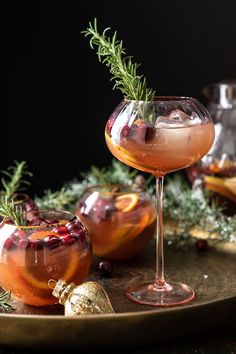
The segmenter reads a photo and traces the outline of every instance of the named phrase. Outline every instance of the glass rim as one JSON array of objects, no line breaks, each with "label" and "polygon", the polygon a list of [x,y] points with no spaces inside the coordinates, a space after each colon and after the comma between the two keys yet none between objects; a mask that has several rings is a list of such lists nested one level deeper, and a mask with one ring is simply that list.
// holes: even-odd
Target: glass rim
[{"label": "glass rim", "polygon": [[197,99],[193,97],[189,96],[181,96],[169,95],[171,96],[166,95],[167,96],[163,95],[159,96],[154,96],[152,100],[145,101],[143,100],[137,100],[129,99],[125,97],[124,100],[126,102],[135,102],[146,103],[159,102],[164,101],[168,102],[173,101],[197,101]]},{"label": "glass rim", "polygon": [[28,229],[26,230],[34,229],[47,228],[51,227],[62,226],[78,218],[79,220],[78,216],[69,211],[52,209],[48,210],[44,209],[45,210],[26,211],[24,212],[27,216],[27,214],[40,213],[38,214],[45,213],[50,213],[50,212],[58,214],[56,213],[63,213],[69,215],[71,215],[71,218],[68,220],[63,220],[62,222],[50,224],[36,225],[32,225],[26,226],[22,225],[9,224],[3,220],[2,220],[1,224],[6,224],[11,226],[15,226],[18,229]]},{"label": "glass rim", "polygon": [[127,187],[127,191],[117,191],[117,193],[114,189],[114,191],[108,191],[98,190],[98,192],[102,194],[113,195],[117,196],[127,194],[138,194],[147,192],[144,190],[136,190],[130,185],[123,183],[104,183],[100,184],[92,185],[88,187],[87,187],[85,191],[83,192],[86,193],[94,189],[98,189],[106,187]]}]

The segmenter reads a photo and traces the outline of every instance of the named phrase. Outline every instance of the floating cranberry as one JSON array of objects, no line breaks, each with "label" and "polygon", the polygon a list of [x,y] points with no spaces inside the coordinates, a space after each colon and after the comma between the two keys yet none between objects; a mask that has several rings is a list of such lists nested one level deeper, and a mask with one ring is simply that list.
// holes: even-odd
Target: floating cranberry
[{"label": "floating cranberry", "polygon": [[110,117],[108,121],[107,122],[106,127],[106,131],[110,134],[112,127],[114,123],[115,119],[114,117]]},{"label": "floating cranberry", "polygon": [[104,277],[110,277],[112,274],[113,270],[113,266],[111,262],[107,260],[101,260],[98,264],[97,269],[100,275]]},{"label": "floating cranberry", "polygon": [[4,223],[8,224],[13,225],[15,224],[13,220],[9,218],[6,218],[4,221]]},{"label": "floating cranberry", "polygon": [[61,227],[53,228],[52,232],[57,234],[59,235],[68,234],[68,228],[65,226],[59,226]]},{"label": "floating cranberry", "polygon": [[55,218],[53,219],[49,219],[51,220],[47,219],[44,221],[48,224],[58,224],[59,222],[59,220]]},{"label": "floating cranberry", "polygon": [[63,236],[60,237],[62,244],[68,245],[72,245],[73,244],[77,241],[77,237],[72,236],[68,234],[69,235]]},{"label": "floating cranberry", "polygon": [[18,247],[22,250],[26,250],[30,247],[31,243],[31,241],[27,240],[20,240],[18,244]]},{"label": "floating cranberry", "polygon": [[156,132],[156,128],[155,130],[154,126],[148,126],[146,130],[145,139],[146,142],[148,143],[152,141],[155,137],[157,133]]},{"label": "floating cranberry", "polygon": [[130,127],[126,124],[126,126],[125,124],[121,130],[120,135],[122,138],[127,138],[128,136],[130,131]]},{"label": "floating cranberry", "polygon": [[66,226],[67,230],[71,231],[78,228],[79,225],[80,227],[79,223],[78,223],[74,221],[73,222],[67,223]]},{"label": "floating cranberry", "polygon": [[33,200],[29,200],[31,201],[24,202],[23,207],[23,209],[27,211],[28,212],[33,211],[37,211],[38,209],[37,205],[36,204]]},{"label": "floating cranberry", "polygon": [[73,229],[70,233],[71,236],[76,237],[80,237],[84,238],[85,234],[85,231],[81,229],[76,228],[78,229]]},{"label": "floating cranberry", "polygon": [[47,236],[44,240],[45,244],[47,248],[53,249],[57,247],[61,244],[61,239],[57,237],[54,236],[54,235],[51,235]]},{"label": "floating cranberry", "polygon": [[26,232],[22,230],[18,229],[12,234],[12,238],[17,240],[22,239],[27,239],[28,236]]},{"label": "floating cranberry", "polygon": [[38,239],[34,240],[31,242],[31,248],[33,248],[35,250],[41,250],[43,249],[45,244],[44,240]]},{"label": "floating cranberry", "polygon": [[208,248],[208,244],[207,240],[203,239],[200,239],[196,241],[195,244],[196,249],[201,252],[205,252]]},{"label": "floating cranberry", "polygon": [[14,244],[13,240],[11,238],[7,238],[4,244],[4,248],[7,250],[9,250]]},{"label": "floating cranberry", "polygon": [[35,218],[34,218],[28,222],[28,225],[31,226],[39,226],[43,224],[45,224],[45,220],[39,217]]}]

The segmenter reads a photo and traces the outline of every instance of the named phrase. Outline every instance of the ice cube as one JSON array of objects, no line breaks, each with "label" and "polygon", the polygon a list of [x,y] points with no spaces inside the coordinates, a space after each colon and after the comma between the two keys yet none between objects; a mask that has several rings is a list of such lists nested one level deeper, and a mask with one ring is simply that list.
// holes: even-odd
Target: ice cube
[{"label": "ice cube", "polygon": [[171,111],[171,113],[167,116],[161,116],[157,117],[155,124],[156,129],[157,128],[174,128],[183,127],[201,124],[201,120],[198,115],[194,112],[192,112],[191,116],[190,116],[184,112],[178,109]]}]

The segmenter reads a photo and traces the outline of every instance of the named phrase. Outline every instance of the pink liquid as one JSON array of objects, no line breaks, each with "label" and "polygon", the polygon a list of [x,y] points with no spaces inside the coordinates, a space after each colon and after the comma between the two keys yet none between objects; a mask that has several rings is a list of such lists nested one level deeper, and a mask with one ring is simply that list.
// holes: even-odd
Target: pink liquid
[{"label": "pink liquid", "polygon": [[105,135],[107,144],[113,155],[126,164],[140,170],[161,176],[174,171],[185,168],[191,165],[202,158],[209,150],[212,145],[214,138],[214,125],[211,123],[192,126],[169,128],[156,128],[153,133],[152,137],[147,141],[143,139],[138,139],[134,134],[126,137],[109,136],[109,132],[107,130]]}]

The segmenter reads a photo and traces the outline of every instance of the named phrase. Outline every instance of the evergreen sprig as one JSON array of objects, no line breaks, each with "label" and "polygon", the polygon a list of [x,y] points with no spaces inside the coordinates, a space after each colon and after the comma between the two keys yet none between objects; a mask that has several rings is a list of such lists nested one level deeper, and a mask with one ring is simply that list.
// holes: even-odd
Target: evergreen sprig
[{"label": "evergreen sprig", "polygon": [[[199,228],[209,234],[217,234],[220,241],[236,242],[236,215],[229,217],[224,214],[222,205],[216,202],[213,202],[210,193],[201,188],[192,189],[182,174],[176,173],[171,176],[167,176],[165,180],[163,205],[165,220],[172,220],[180,229],[182,234],[191,236],[191,230],[195,227]],[[113,159],[112,164],[106,168],[100,168],[93,165],[89,171],[81,174],[82,180],[76,179],[65,183],[60,190],[55,192],[47,191],[42,198],[36,198],[36,202],[40,208],[54,208],[59,205],[61,209],[67,208],[73,211],[76,209],[76,204],[87,187],[98,184],[115,183],[122,183],[131,185],[137,175],[137,171]],[[151,179],[146,184],[149,192],[155,200],[155,189]]]},{"label": "evergreen sprig", "polygon": [[21,207],[15,205],[13,200],[9,201],[7,197],[8,196],[2,196],[0,199],[0,215],[4,218],[8,218],[12,220],[17,226],[22,226],[26,225],[26,221],[24,217],[24,213]]},{"label": "evergreen sprig", "polygon": [[0,290],[0,308],[2,311],[3,312],[10,312],[16,309],[10,304],[9,303],[9,302],[11,298],[11,293],[10,291],[6,292],[2,290]]},{"label": "evergreen sprig", "polygon": [[13,198],[15,193],[18,192],[22,191],[26,188],[25,187],[30,185],[30,182],[24,179],[24,176],[28,176],[32,177],[32,173],[28,171],[27,170],[27,165],[25,161],[17,162],[19,161],[14,161],[14,165],[8,167],[7,170],[3,170],[1,171],[6,177],[7,178],[2,177],[1,180],[4,189],[4,193],[8,199],[9,199]]},{"label": "evergreen sprig", "polygon": [[90,45],[92,49],[97,48],[97,54],[100,61],[108,67],[112,76],[110,80],[115,82],[113,89],[118,88],[127,99],[149,101],[153,99],[155,92],[153,89],[147,87],[147,81],[145,77],[137,74],[137,70],[141,64],[133,63],[133,57],[129,56],[126,56],[126,51],[123,46],[123,42],[117,39],[117,32],[115,31],[111,37],[107,36],[107,32],[111,29],[107,28],[101,33],[99,33],[96,17],[93,23],[89,22],[89,27],[82,32],[86,37],[90,37]]}]

